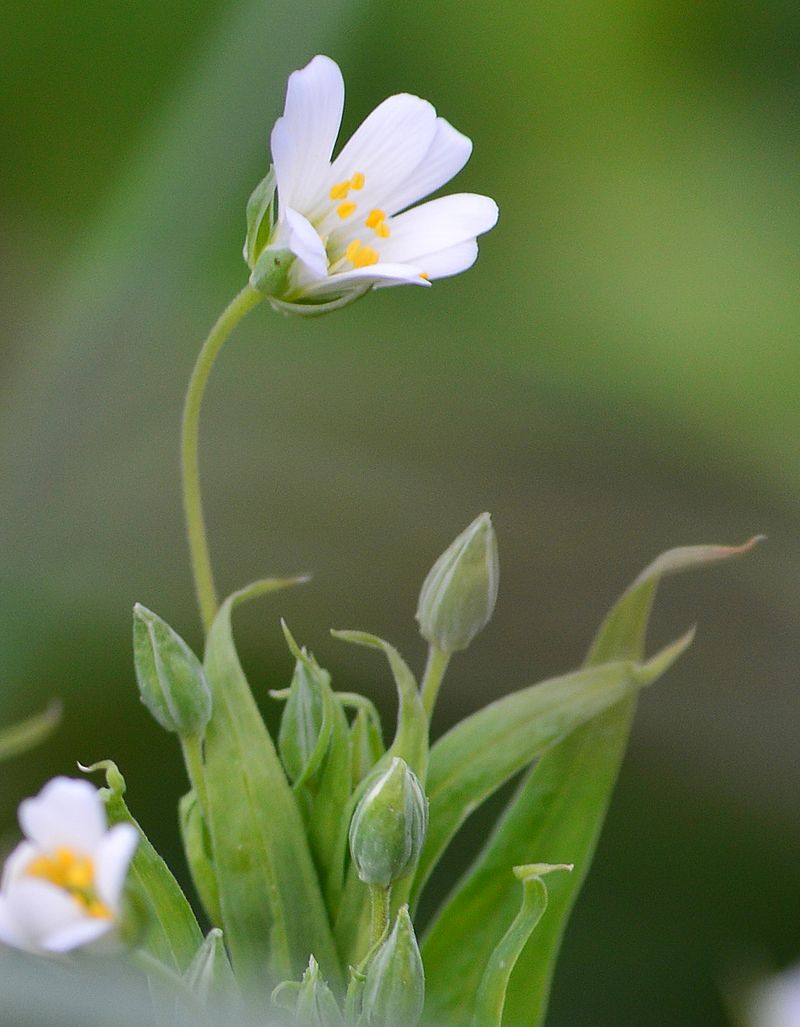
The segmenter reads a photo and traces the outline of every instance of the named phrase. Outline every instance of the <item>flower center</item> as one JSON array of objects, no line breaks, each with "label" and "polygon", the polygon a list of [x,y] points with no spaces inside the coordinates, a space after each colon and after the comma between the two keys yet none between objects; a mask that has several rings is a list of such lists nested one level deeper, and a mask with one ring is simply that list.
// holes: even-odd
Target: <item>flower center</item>
[{"label": "flower center", "polygon": [[41,855],[34,858],[26,869],[27,875],[45,880],[63,889],[79,903],[91,917],[110,919],[112,915],[111,910],[98,898],[94,885],[94,864],[91,858],[78,855],[70,848],[61,846],[51,855]]},{"label": "flower center", "polygon": [[[352,218],[358,209],[358,203],[349,198],[351,191],[360,191],[365,186],[366,178],[362,172],[355,172],[350,178],[334,184],[329,191],[329,199],[337,204],[334,211],[342,221]],[[360,239],[353,239],[345,248],[345,258],[356,268],[364,267],[378,262],[379,254],[376,249],[366,244]],[[385,211],[373,207],[363,221],[363,226],[373,232],[378,239],[387,239],[391,232]]]}]

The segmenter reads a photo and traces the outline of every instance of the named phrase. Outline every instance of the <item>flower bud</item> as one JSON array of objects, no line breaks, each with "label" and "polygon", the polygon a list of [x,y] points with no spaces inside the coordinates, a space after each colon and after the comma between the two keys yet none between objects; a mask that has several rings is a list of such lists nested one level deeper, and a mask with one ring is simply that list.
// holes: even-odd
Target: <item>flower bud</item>
[{"label": "flower bud", "polygon": [[278,738],[280,756],[289,779],[294,783],[317,769],[312,764],[319,764],[319,744],[324,721],[325,702],[323,690],[330,685],[330,675],[310,656],[303,649],[298,656],[284,711],[281,719]]},{"label": "flower bud", "polygon": [[424,969],[407,906],[402,906],[399,911],[391,932],[375,954],[367,969],[362,996],[362,1006],[365,1022],[372,1027],[417,1027],[423,1012],[425,990]]},{"label": "flower bud", "polygon": [[136,677],[142,700],[157,721],[167,730],[186,736],[202,733],[211,717],[212,701],[209,685],[200,662],[182,638],[163,620],[140,604],[134,606],[134,623],[133,640]]},{"label": "flower bud", "polygon": [[428,803],[420,782],[402,758],[394,757],[388,768],[372,778],[352,817],[349,834],[350,850],[360,879],[367,884],[388,887],[412,870],[421,852],[427,827]]},{"label": "flower bud", "polygon": [[416,617],[419,622],[421,634],[428,642],[447,654],[465,649],[491,618],[496,603],[499,574],[497,544],[489,513],[483,513],[464,531],[454,541],[438,559],[425,579],[420,593]]}]

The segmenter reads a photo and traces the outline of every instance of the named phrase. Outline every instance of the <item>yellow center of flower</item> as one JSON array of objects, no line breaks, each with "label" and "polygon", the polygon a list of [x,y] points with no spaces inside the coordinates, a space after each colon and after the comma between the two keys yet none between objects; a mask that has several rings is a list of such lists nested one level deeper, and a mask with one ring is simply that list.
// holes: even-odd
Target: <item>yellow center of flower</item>
[{"label": "yellow center of flower", "polygon": [[372,265],[377,263],[379,259],[379,255],[377,251],[371,247],[362,243],[358,238],[349,243],[345,251],[346,260],[347,258],[355,268],[360,268]]},{"label": "yellow center of flower", "polygon": [[91,858],[78,855],[70,848],[61,846],[51,855],[41,855],[34,858],[26,869],[26,875],[48,881],[69,893],[85,910],[91,917],[111,919],[113,912],[98,898],[94,885],[94,864]]}]

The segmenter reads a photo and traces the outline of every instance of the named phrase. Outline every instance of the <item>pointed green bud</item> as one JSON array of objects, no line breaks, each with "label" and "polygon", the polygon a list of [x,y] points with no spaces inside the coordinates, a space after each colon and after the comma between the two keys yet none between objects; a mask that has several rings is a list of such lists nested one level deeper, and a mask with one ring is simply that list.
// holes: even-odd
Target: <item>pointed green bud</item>
[{"label": "pointed green bud", "polygon": [[350,850],[360,879],[365,883],[387,888],[412,870],[421,852],[427,828],[428,802],[418,779],[403,759],[395,756],[387,768],[372,778],[352,817],[349,834]]},{"label": "pointed green bud", "polygon": [[401,906],[393,928],[374,956],[367,968],[362,997],[362,1006],[365,1022],[371,1027],[417,1027],[423,1012],[425,989],[424,968],[407,906]]},{"label": "pointed green bud", "polygon": [[425,579],[420,593],[416,617],[419,622],[421,634],[428,642],[447,654],[465,649],[490,620],[496,603],[499,575],[499,566],[496,540],[489,513],[482,513],[454,541],[438,559]]},{"label": "pointed green bud", "polygon": [[321,736],[325,727],[330,733],[330,725],[325,722],[325,703],[324,690],[330,686],[330,676],[305,649],[300,649],[284,622],[283,629],[291,650],[296,659],[295,667],[279,729],[278,744],[280,755],[288,777],[294,783],[311,774],[316,770],[327,748],[327,739]]},{"label": "pointed green bud", "polygon": [[142,701],[163,728],[185,736],[202,734],[211,716],[212,706],[211,692],[202,665],[183,639],[163,620],[140,604],[134,606],[134,624],[133,637],[136,678]]},{"label": "pointed green bud", "polygon": [[344,1021],[337,1002],[328,984],[321,976],[317,962],[311,955],[308,969],[304,972],[298,995],[295,1011],[295,1024],[299,1027],[344,1027]]}]

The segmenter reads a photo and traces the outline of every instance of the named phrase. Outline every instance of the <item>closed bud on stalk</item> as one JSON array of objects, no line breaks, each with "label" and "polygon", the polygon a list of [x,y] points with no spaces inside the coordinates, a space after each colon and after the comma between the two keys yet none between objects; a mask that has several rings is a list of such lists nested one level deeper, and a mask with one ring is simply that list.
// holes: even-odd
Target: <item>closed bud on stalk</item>
[{"label": "closed bud on stalk", "polygon": [[142,701],[162,727],[183,736],[200,735],[210,720],[212,709],[211,691],[201,663],[183,639],[162,619],[139,603],[134,606],[133,646],[136,677]]},{"label": "closed bud on stalk", "polygon": [[344,1021],[333,993],[327,983],[322,977],[317,963],[312,954],[308,968],[304,973],[298,994],[295,1012],[295,1023],[300,1027],[343,1027]]},{"label": "closed bud on stalk", "polygon": [[403,759],[395,756],[387,768],[371,780],[352,817],[349,836],[351,854],[360,879],[367,884],[387,888],[412,870],[420,854],[426,834],[428,814],[428,802],[419,780]]},{"label": "closed bud on stalk", "polygon": [[416,614],[422,636],[430,643],[446,654],[465,649],[489,621],[493,613],[497,597],[499,574],[499,564],[496,538],[489,513],[481,513],[466,530],[459,535],[435,563],[422,585]]},{"label": "closed bud on stalk", "polygon": [[424,968],[407,906],[402,906],[398,912],[393,928],[368,965],[362,996],[363,1018],[370,1027],[417,1027],[423,1012],[425,989]]}]

